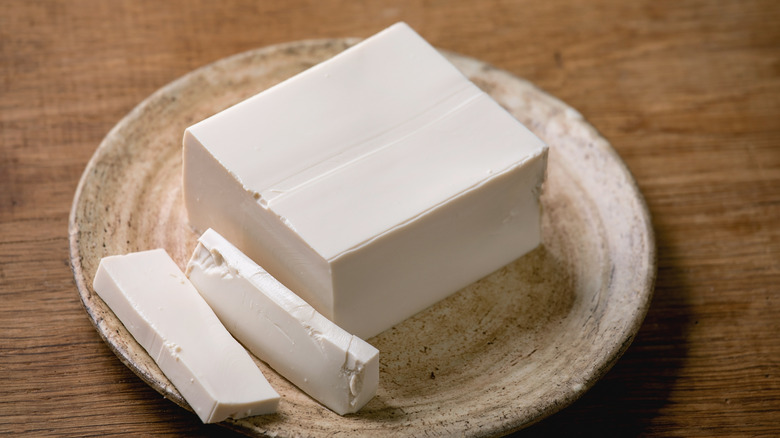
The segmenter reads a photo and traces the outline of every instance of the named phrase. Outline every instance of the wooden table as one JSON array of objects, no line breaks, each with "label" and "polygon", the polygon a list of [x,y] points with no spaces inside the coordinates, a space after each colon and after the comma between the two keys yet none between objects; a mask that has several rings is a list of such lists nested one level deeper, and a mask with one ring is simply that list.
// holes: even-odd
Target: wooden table
[{"label": "wooden table", "polygon": [[544,436],[606,431],[608,436],[670,436],[753,435],[780,436],[780,172],[780,1],[473,1],[444,2],[397,1],[387,2],[319,1],[262,2],[157,1],[5,1],[0,4],[0,384],[0,431],[38,435],[175,434],[194,436],[222,435],[222,427],[202,425],[196,417],[161,397],[121,364],[99,337],[81,306],[68,263],[67,218],[77,181],[99,142],[114,124],[150,93],[193,69],[226,56],[265,45],[303,39],[370,35],[396,21],[405,20],[436,46],[483,60],[531,81],[575,107],[611,141],[636,178],[652,213],[658,248],[658,276],[654,302],[635,341],[611,372],[578,402],[517,436]]}]

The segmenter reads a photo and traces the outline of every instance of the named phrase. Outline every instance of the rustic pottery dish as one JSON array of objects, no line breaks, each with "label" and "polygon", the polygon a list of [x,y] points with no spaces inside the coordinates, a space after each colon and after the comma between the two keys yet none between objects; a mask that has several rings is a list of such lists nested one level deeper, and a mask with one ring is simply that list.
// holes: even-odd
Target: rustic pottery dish
[{"label": "rustic pottery dish", "polygon": [[[454,64],[550,145],[549,168],[543,196],[543,245],[522,258],[382,334],[367,340],[381,351],[380,386],[376,397],[357,414],[341,417],[325,409],[257,360],[267,378],[283,397],[277,414],[224,422],[224,426],[255,436],[317,436],[405,434],[488,436],[505,434],[529,425],[569,405],[595,383],[628,348],[650,304],[656,270],[654,237],[646,206],[631,175],[608,142],[572,108],[521,79],[470,58],[446,52]],[[93,290],[92,282],[100,257],[162,247],[183,267],[195,246],[196,234],[188,227],[181,197],[181,139],[184,128],[340,52],[358,41],[349,39],[291,42],[232,56],[192,72],[154,93],[120,121],[102,142],[86,168],[75,195],[69,223],[71,265],[81,299],[98,332],[123,363],[164,396],[188,409],[186,402]]]}]

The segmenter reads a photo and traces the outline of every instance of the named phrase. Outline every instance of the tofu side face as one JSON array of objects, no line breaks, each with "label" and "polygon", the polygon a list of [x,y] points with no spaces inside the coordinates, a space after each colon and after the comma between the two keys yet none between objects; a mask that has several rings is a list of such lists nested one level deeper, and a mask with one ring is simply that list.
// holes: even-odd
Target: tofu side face
[{"label": "tofu side face", "polygon": [[423,217],[395,229],[356,250],[344,254],[332,263],[334,288],[342,292],[334,297],[335,320],[359,333],[371,336],[398,323],[468,285],[491,273],[537,247],[541,241],[541,227],[537,185],[543,177],[546,166],[546,155],[541,155],[492,179],[483,186],[474,189],[426,213]]},{"label": "tofu side face", "polygon": [[184,141],[184,194],[190,222],[198,229],[214,228],[329,319],[364,339],[375,335],[533,249],[540,241],[538,196],[546,164],[547,146],[477,87],[409,27],[399,23],[315,67],[187,129]]},{"label": "tofu side face", "polygon": [[246,351],[228,332],[194,287],[164,250],[159,249],[125,255],[106,257],[101,260],[94,281],[94,289],[118,317],[132,335],[150,355],[204,423],[221,421],[229,417],[235,418],[272,413],[278,408],[279,398]]},{"label": "tofu side face", "polygon": [[263,206],[253,192],[245,187],[235,175],[210,153],[202,143],[188,131],[184,136],[183,159],[183,195],[190,225],[200,234],[212,227],[269,272],[283,273],[286,285],[331,319],[333,306],[329,263],[318,254],[274,212]]}]

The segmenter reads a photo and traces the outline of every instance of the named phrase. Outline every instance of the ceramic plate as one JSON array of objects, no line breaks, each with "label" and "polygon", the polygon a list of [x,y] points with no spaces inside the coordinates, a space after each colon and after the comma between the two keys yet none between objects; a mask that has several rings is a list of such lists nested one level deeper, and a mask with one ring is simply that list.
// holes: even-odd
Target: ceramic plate
[{"label": "ceramic plate", "polygon": [[[309,436],[404,434],[487,436],[504,434],[523,428],[569,405],[602,377],[629,346],[649,306],[655,275],[655,245],[647,209],[632,177],[608,142],[573,109],[523,80],[478,61],[455,54],[445,53],[456,66],[550,145],[549,166],[543,194],[543,245],[520,259],[368,341],[380,350],[380,384],[376,397],[357,414],[342,417],[326,410],[258,360],[259,366],[282,397],[278,414],[221,423],[250,435]],[[76,192],[70,218],[70,258],[79,294],[95,328],[124,364],[168,399],[188,409],[186,402],[93,290],[92,282],[100,257],[162,247],[184,268],[198,237],[188,227],[181,194],[181,141],[184,128],[340,52],[357,41],[342,39],[299,42],[269,47],[230,57],[199,69],[162,88],[140,104],[111,130],[89,162]]]}]

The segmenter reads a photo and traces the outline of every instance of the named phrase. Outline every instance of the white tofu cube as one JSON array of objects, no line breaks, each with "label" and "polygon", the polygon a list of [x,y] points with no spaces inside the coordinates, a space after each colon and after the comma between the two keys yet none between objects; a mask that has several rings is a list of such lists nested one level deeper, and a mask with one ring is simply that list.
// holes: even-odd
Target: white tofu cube
[{"label": "white tofu cube", "polygon": [[540,243],[540,215],[538,198],[546,167],[547,146],[467,78],[409,27],[400,22],[310,69],[188,128],[184,136],[184,197],[190,223],[197,230],[215,229],[316,309],[344,329],[365,338],[372,337],[530,251]]}]

